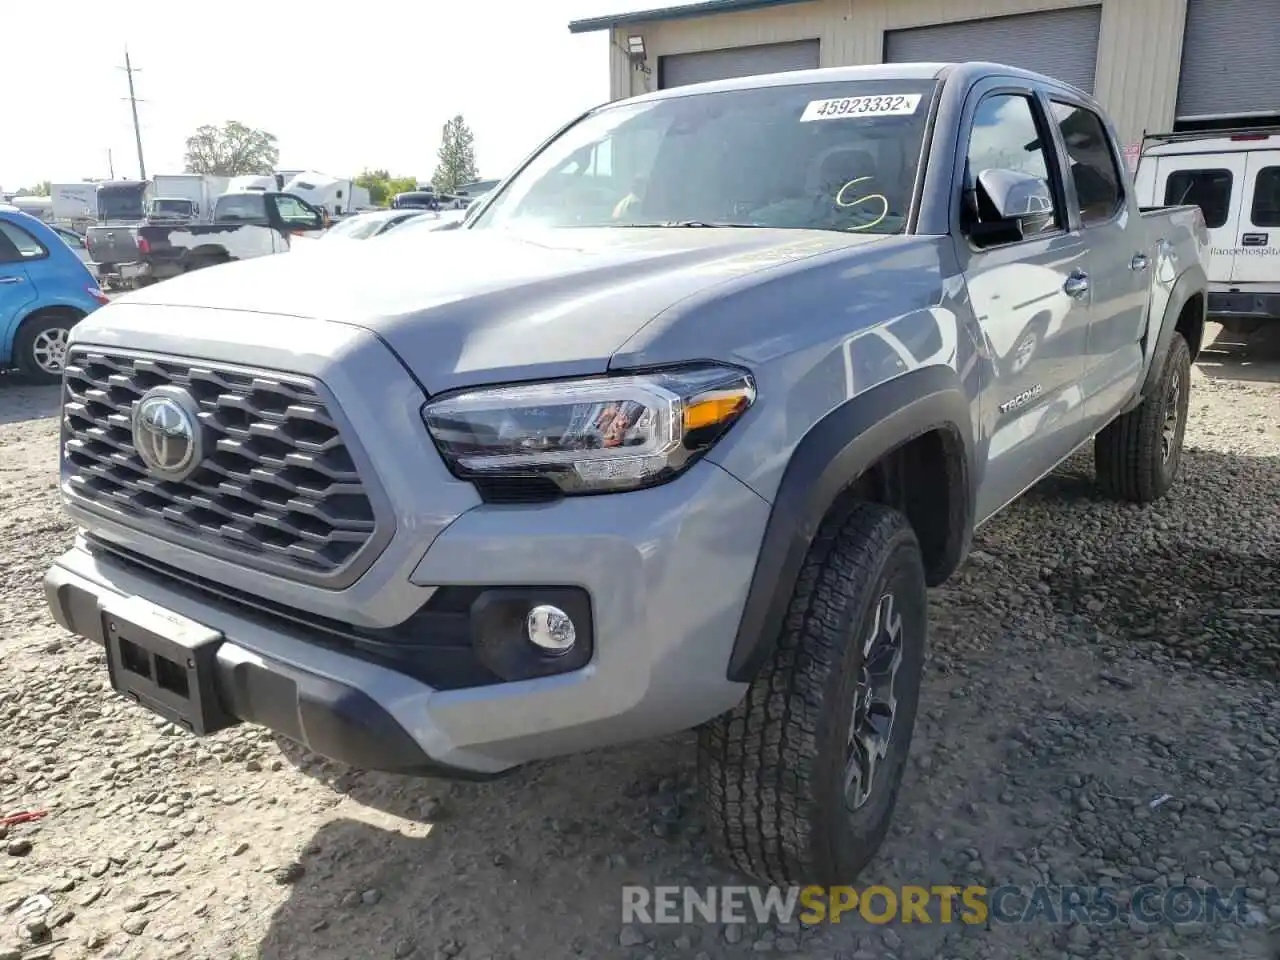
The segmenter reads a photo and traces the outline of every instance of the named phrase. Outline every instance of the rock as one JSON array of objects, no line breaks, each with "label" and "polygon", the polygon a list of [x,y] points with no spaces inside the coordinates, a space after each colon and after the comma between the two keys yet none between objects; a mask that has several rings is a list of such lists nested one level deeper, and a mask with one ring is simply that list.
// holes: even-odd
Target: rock
[{"label": "rock", "polygon": [[272,878],[277,885],[290,885],[295,883],[303,877],[305,873],[305,867],[297,861],[293,861],[280,867],[273,871]]},{"label": "rock", "polygon": [[6,846],[6,851],[9,856],[16,857],[24,857],[31,853],[33,848],[33,844],[31,840],[23,838],[9,840]]},{"label": "rock", "polygon": [[23,950],[19,947],[0,944],[0,960],[22,960],[23,956]]},{"label": "rock", "polygon": [[109,860],[105,859],[101,859],[93,862],[89,869],[89,873],[91,877],[100,878],[110,870],[111,864]]},{"label": "rock", "polygon": [[121,929],[126,933],[132,936],[136,936],[141,935],[149,923],[149,917],[134,914],[125,918],[121,925]]},{"label": "rock", "polygon": [[619,936],[619,944],[623,947],[630,947],[639,945],[644,943],[646,939],[645,935],[637,928],[631,924],[626,924],[621,928]]},{"label": "rock", "polygon": [[741,924],[729,924],[724,927],[723,935],[726,942],[731,945],[739,944],[743,937],[743,930]]},{"label": "rock", "polygon": [[353,908],[361,904],[361,895],[353,891],[349,891],[343,895],[340,901],[340,906],[347,908]]},{"label": "rock", "polygon": [[408,957],[416,951],[416,943],[410,939],[405,938],[396,941],[393,950],[394,957],[398,960],[402,960]]},{"label": "rock", "polygon": [[361,901],[364,905],[369,906],[375,905],[381,900],[382,896],[381,891],[377,889],[370,889],[363,892],[360,896]]},{"label": "rock", "polygon": [[442,799],[436,796],[429,796],[423,800],[419,807],[419,815],[421,819],[430,822],[435,822],[444,817],[446,807]]},{"label": "rock", "polygon": [[1265,868],[1259,873],[1259,878],[1264,885],[1268,887],[1273,887],[1280,883],[1280,875],[1274,870],[1270,868]]}]

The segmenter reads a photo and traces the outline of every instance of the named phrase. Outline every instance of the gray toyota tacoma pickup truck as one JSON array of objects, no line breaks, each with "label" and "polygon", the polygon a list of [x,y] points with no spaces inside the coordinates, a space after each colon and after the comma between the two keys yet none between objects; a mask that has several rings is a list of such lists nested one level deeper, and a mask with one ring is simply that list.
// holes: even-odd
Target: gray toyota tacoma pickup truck
[{"label": "gray toyota tacoma pickup truck", "polygon": [[1139,504],[1165,495],[1178,472],[1193,360],[1205,318],[1204,223],[1194,207],[1139,210],[1115,137],[1097,102],[1071,86],[996,64],[900,64],[799,72],[689,86],[601,106],[561,129],[470,213],[463,228],[220,266],[124,296],[76,326],[66,362],[60,486],[79,535],[46,575],[48,604],[65,628],[105,645],[113,688],[198,735],[246,720],[356,767],[426,775],[489,776],[538,759],[696,728],[709,833],[722,857],[747,874],[779,882],[849,882],[876,851],[890,819],[912,736],[927,638],[926,587],[944,582],[964,560],[975,529],[1091,440],[1102,490]]}]

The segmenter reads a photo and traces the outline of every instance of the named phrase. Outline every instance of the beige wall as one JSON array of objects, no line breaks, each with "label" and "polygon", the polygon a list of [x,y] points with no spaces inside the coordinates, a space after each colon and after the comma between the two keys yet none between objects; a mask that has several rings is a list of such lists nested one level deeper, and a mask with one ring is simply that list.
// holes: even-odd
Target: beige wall
[{"label": "beige wall", "polygon": [[[610,58],[611,95],[616,99],[657,89],[657,56],[755,44],[819,38],[822,67],[882,62],[885,30],[1000,15],[1096,4],[1099,0],[813,0],[740,13],[635,25],[614,30]],[[1172,129],[1186,0],[1104,0],[1094,93],[1112,114],[1124,142],[1137,142],[1143,132]],[[635,34],[644,36],[650,74],[629,66],[624,52],[627,36]]]}]

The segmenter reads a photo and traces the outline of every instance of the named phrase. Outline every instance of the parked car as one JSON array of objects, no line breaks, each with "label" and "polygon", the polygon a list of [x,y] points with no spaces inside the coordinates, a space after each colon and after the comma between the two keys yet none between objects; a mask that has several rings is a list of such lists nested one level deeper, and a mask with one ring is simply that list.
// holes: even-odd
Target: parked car
[{"label": "parked car", "polygon": [[428,215],[428,211],[416,209],[370,211],[349,216],[325,231],[321,238],[327,241],[336,239],[353,240],[362,240],[380,236],[411,220]]},{"label": "parked car", "polygon": [[87,243],[97,277],[123,285],[138,286],[215,265],[288,251],[295,237],[317,235],[328,226],[323,212],[294,195],[268,191],[225,193],[215,201],[213,223],[144,223],[114,226],[97,225],[87,230]]},{"label": "parked car", "polygon": [[111,304],[72,333],[60,485],[80,537],[46,574],[46,596],[59,623],[106,646],[110,683],[142,705],[198,735],[247,720],[358,768],[483,778],[547,757],[695,728],[709,843],[742,873],[779,883],[851,884],[885,837],[908,758],[925,660],[929,586],[944,583],[963,563],[978,528],[1086,443],[1106,494],[1142,504],[1163,497],[1178,477],[1193,362],[1205,329],[1207,228],[1196,206],[1141,210],[1112,127],[1092,96],[1048,77],[996,64],[893,64],[756,76],[662,91],[594,108],[549,140],[446,239],[405,227],[380,242],[344,245],[333,257],[276,257],[174,280]]},{"label": "parked car", "polygon": [[72,249],[84,264],[90,262],[86,241],[84,236],[74,231],[53,224],[49,224],[50,229]]},{"label": "parked car", "polygon": [[1208,314],[1233,332],[1247,334],[1262,325],[1280,322],[1280,127],[1158,134],[1145,138],[1135,179],[1140,200],[1143,204],[1176,203],[1196,204],[1203,211],[1210,237],[1208,264],[1209,295]]},{"label": "parked car", "polygon": [[11,206],[0,204],[0,369],[15,367],[33,381],[54,383],[61,377],[69,333],[81,319],[108,301],[84,264],[62,236],[62,232]]}]

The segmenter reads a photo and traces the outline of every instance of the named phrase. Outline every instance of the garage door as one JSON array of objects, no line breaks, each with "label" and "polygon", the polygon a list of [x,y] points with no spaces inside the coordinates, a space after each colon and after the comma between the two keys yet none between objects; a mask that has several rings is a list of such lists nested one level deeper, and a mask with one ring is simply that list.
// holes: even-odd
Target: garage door
[{"label": "garage door", "polygon": [[659,57],[659,88],[667,88],[707,81],[778,72],[815,68],[819,67],[819,40],[809,40],[775,44],[757,45]]},{"label": "garage door", "polygon": [[1093,90],[1102,7],[1091,6],[952,23],[885,32],[884,58],[886,63],[988,61],[1003,63],[1049,75],[1089,92]]},{"label": "garage door", "polygon": [[1179,120],[1213,117],[1270,114],[1280,114],[1280,0],[1188,0],[1176,113]]}]

